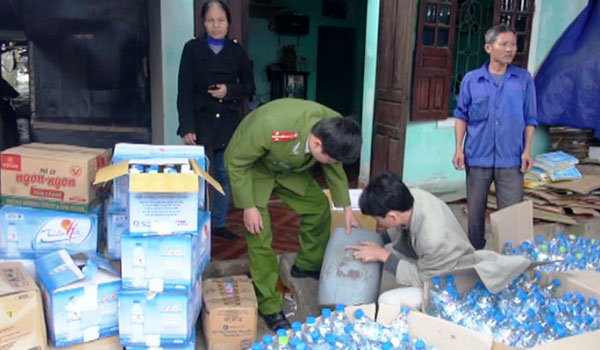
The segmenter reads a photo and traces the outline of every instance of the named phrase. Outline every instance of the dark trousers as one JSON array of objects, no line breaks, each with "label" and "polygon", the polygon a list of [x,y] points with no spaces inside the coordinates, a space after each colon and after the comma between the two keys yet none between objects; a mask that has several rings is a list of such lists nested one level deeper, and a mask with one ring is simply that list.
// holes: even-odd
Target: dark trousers
[{"label": "dark trousers", "polygon": [[468,235],[471,243],[475,249],[482,249],[485,245],[485,215],[487,204],[487,199],[492,181],[495,183],[498,210],[523,201],[523,175],[520,171],[520,168],[489,168],[467,167],[466,172],[467,177],[466,182],[468,216]]}]

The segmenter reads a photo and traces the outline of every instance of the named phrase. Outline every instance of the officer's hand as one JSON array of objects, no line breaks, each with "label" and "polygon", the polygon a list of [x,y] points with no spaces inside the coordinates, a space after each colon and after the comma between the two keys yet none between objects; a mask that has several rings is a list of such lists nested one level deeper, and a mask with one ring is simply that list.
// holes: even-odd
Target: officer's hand
[{"label": "officer's hand", "polygon": [[453,164],[456,170],[461,170],[465,169],[465,163],[464,152],[461,150],[456,150],[455,154],[453,158]]},{"label": "officer's hand", "polygon": [[227,88],[226,84],[216,84],[216,88],[214,89],[209,89],[208,92],[213,98],[222,99],[227,95]]},{"label": "officer's hand", "polygon": [[196,134],[194,133],[188,133],[182,137],[183,141],[186,145],[195,145],[196,143]]},{"label": "officer's hand", "polygon": [[376,243],[369,241],[361,241],[359,245],[350,245],[346,247],[346,249],[355,251],[352,254],[355,259],[360,260],[364,262],[385,262],[389,256],[390,252]]},{"label": "officer's hand", "polygon": [[531,170],[534,161],[532,156],[530,152],[528,151],[524,151],[521,157],[521,173],[525,173]]},{"label": "officer's hand", "polygon": [[346,226],[347,234],[350,234],[352,227],[360,227],[360,226],[352,210],[351,206],[347,206],[345,207],[344,208],[344,213]]},{"label": "officer's hand", "polygon": [[263,221],[262,217],[260,213],[256,207],[250,207],[252,208],[247,208],[243,210],[243,215],[244,225],[247,230],[252,234],[256,234],[260,233],[263,229]]}]

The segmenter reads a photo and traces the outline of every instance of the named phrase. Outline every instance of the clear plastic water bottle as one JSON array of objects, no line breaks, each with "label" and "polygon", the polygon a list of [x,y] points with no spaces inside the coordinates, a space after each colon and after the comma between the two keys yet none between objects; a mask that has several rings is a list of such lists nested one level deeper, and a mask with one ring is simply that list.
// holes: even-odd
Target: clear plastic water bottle
[{"label": "clear plastic water bottle", "polygon": [[326,341],[329,345],[329,349],[334,350],[340,350],[345,349],[345,346],[341,338],[339,338],[336,334],[330,333],[328,333],[325,337]]},{"label": "clear plastic water bottle", "polygon": [[274,342],[274,340],[271,334],[265,334],[264,336],[263,334],[262,342],[264,350],[275,350],[276,348]]},{"label": "clear plastic water bottle", "polygon": [[291,324],[291,339],[298,339],[302,340],[303,338],[302,323],[299,321],[293,321]]},{"label": "clear plastic water bottle", "polygon": [[348,323],[348,319],[345,310],[345,305],[343,304],[338,304],[335,306],[335,310],[333,313],[332,320],[333,318],[333,323],[334,333],[337,334],[343,334],[344,330],[344,328]]},{"label": "clear plastic water bottle", "polygon": [[320,332],[322,337],[324,337],[328,333],[333,332],[334,328],[334,325],[332,316],[332,312],[330,308],[323,308],[322,311],[321,319],[318,325],[318,328]]},{"label": "clear plastic water bottle", "polygon": [[513,251],[513,243],[510,241],[506,241],[503,246],[501,252],[504,255],[512,255]]},{"label": "clear plastic water bottle", "polygon": [[19,249],[19,235],[15,223],[11,222],[8,225],[6,232],[6,257],[12,258],[20,256]]},{"label": "clear plastic water bottle", "polygon": [[311,332],[311,336],[312,340],[311,349],[316,350],[325,350],[329,349],[329,345],[321,334],[319,330],[317,329],[316,329]]},{"label": "clear plastic water bottle", "polygon": [[532,324],[526,323],[523,326],[523,333],[514,346],[526,348],[530,348],[537,345],[539,336],[539,332],[534,328]]},{"label": "clear plastic water bottle", "polygon": [[292,349],[289,344],[289,340],[287,335],[278,335],[277,342],[277,350],[290,350]]},{"label": "clear plastic water bottle", "polygon": [[132,253],[133,257],[133,267],[132,265],[133,278],[132,283],[134,287],[144,287],[147,285],[146,276],[146,258],[144,249],[142,243],[136,243]]},{"label": "clear plastic water bottle", "polygon": [[393,348],[393,344],[390,342],[388,341],[381,344],[381,350],[392,350]]},{"label": "clear plastic water bottle", "polygon": [[302,341],[309,345],[312,344],[312,337],[311,335],[314,330],[318,331],[315,317],[313,316],[307,316],[302,334]]},{"label": "clear plastic water bottle", "polygon": [[512,330],[511,326],[510,319],[506,318],[501,312],[497,312],[494,316],[496,323],[495,327],[492,330],[494,339],[499,342],[508,345],[510,344],[510,337]]},{"label": "clear plastic water bottle", "polygon": [[130,322],[131,326],[132,342],[144,342],[144,326],[145,322],[144,311],[141,304],[139,300],[134,300],[131,309],[131,320]]},{"label": "clear plastic water bottle", "polygon": [[379,323],[374,322],[367,317],[364,313],[362,309],[357,309],[355,312],[355,331],[359,333],[362,337],[366,338],[369,342],[383,342],[389,340],[390,336],[390,329]]},{"label": "clear plastic water bottle", "polygon": [[345,327],[344,332],[345,330],[345,335],[346,339],[347,349],[358,350],[368,350],[372,349],[371,345],[368,340],[362,337],[355,329],[354,324],[348,323]]},{"label": "clear plastic water bottle", "polygon": [[400,335],[401,334],[407,331],[409,327],[408,320],[410,309],[408,306],[404,305],[400,307],[400,312],[398,316],[393,320],[390,326],[393,332]]},{"label": "clear plastic water bottle", "polygon": [[414,343],[414,349],[417,350],[425,350],[426,348],[426,344],[424,340],[420,339],[416,339]]},{"label": "clear plastic water bottle", "polygon": [[442,315],[439,302],[440,296],[444,290],[442,286],[441,279],[439,276],[434,276],[432,279],[432,285],[430,289],[430,302],[427,308],[427,313],[433,316],[438,317]]}]

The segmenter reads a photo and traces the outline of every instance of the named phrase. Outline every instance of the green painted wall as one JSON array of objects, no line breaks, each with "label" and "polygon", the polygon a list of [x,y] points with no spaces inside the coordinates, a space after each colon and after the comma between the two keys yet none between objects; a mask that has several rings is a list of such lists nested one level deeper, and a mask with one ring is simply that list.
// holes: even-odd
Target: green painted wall
[{"label": "green painted wall", "polygon": [[[254,64],[254,70],[256,85],[256,94],[260,102],[266,102],[270,100],[270,84],[267,79],[266,70],[267,66],[278,61],[281,47],[291,44],[296,46],[297,57],[305,57],[305,67],[299,66],[298,69],[310,72],[308,79],[307,99],[315,101],[316,95],[317,60],[318,30],[319,26],[351,27],[356,28],[356,33],[355,67],[354,72],[348,72],[355,75],[357,83],[354,88],[354,96],[362,96],[362,86],[365,30],[365,22],[366,2],[362,0],[350,0],[348,19],[338,19],[323,17],[321,13],[322,0],[280,0],[276,3],[287,5],[287,10],[303,13],[310,17],[309,28],[309,33],[303,36],[287,35],[280,35],[270,30],[268,20],[263,18],[249,18],[249,35],[248,52]],[[360,98],[355,98],[355,110],[359,110],[362,102]]]}]

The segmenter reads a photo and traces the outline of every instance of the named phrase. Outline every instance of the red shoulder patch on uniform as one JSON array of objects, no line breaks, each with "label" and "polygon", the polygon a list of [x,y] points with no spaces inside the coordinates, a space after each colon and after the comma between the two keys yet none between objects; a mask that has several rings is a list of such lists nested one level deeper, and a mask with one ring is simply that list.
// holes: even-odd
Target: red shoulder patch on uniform
[{"label": "red shoulder patch on uniform", "polygon": [[298,132],[294,131],[272,131],[271,140],[273,142],[279,142],[290,141],[294,140],[298,138]]}]

